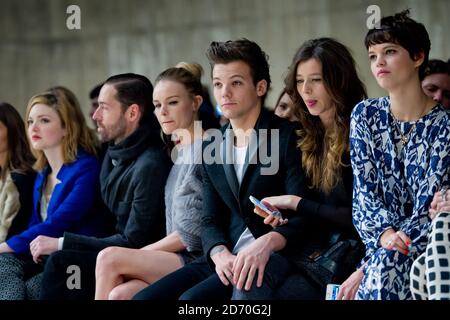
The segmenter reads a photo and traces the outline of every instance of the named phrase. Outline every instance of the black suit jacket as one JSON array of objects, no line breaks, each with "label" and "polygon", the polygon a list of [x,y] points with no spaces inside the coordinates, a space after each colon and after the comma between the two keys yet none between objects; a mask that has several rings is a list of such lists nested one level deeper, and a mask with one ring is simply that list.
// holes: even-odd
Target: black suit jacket
[{"label": "black suit jacket", "polygon": [[[202,220],[202,244],[206,258],[213,269],[213,263],[209,256],[211,248],[223,243],[231,252],[243,231],[247,226],[256,239],[273,230],[283,235],[287,240],[287,246],[283,252],[287,252],[290,246],[295,246],[308,224],[308,219],[293,212],[283,212],[289,219],[289,223],[274,229],[269,225],[265,225],[262,218],[253,212],[254,206],[249,199],[250,194],[259,199],[270,196],[289,194],[300,195],[304,183],[300,163],[300,153],[296,146],[297,138],[296,132],[297,126],[262,109],[255,127],[257,134],[257,144],[250,143],[247,153],[241,185],[239,185],[234,169],[232,154],[234,139],[230,124],[222,129],[222,137],[214,137],[211,142],[204,144],[204,156],[210,154],[217,160],[209,165],[207,161],[203,161],[204,177],[203,192],[204,206]],[[273,157],[278,156],[279,167],[275,174],[263,174],[271,165],[265,165],[268,160],[261,156],[267,154]]]}]

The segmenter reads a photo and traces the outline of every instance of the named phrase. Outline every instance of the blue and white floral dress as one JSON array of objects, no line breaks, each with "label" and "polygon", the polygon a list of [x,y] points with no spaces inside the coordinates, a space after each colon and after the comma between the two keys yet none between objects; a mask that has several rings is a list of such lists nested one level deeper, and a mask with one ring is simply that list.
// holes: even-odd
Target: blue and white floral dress
[{"label": "blue and white floral dress", "polygon": [[[354,176],[353,201],[353,221],[366,247],[366,254],[364,261],[368,262],[362,282],[357,293],[357,299],[410,299],[409,282],[409,271],[414,260],[425,250],[429,225],[428,209],[434,195],[448,179],[448,169],[450,165],[450,112],[440,105],[436,105],[431,111],[416,122],[397,122],[390,112],[390,101],[388,97],[376,99],[370,99],[360,102],[352,111],[350,135],[352,168]],[[380,235],[389,228],[405,232],[412,240],[411,257],[406,256],[398,252],[382,248],[379,242]],[[402,144],[402,136],[408,140],[406,144]]]}]

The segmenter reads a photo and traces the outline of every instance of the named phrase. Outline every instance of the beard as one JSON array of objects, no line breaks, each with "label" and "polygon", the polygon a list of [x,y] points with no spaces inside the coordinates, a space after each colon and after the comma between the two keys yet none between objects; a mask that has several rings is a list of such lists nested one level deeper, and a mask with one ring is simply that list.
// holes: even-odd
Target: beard
[{"label": "beard", "polygon": [[122,140],[125,135],[126,131],[126,122],[124,117],[120,117],[117,123],[113,125],[104,126],[100,126],[97,128],[102,129],[98,131],[99,135],[99,138],[101,142],[109,142],[113,141]]}]

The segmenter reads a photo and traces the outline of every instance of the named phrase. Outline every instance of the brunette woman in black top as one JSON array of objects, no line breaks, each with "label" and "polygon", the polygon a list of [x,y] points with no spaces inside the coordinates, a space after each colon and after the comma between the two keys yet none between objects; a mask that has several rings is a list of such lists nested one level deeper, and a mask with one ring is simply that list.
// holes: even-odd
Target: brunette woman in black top
[{"label": "brunette woman in black top", "polygon": [[[304,256],[314,257],[320,254],[339,238],[352,238],[360,241],[352,223],[352,173],[349,154],[349,134],[350,116],[353,106],[366,97],[365,86],[358,77],[353,58],[345,46],[331,38],[321,38],[305,42],[296,53],[285,81],[287,91],[297,105],[297,113],[301,126],[297,145],[301,152],[299,164],[303,170],[302,196],[286,195],[265,198],[261,200],[269,207],[280,210],[296,210],[297,214],[307,217],[310,225],[299,240],[296,250],[301,251]],[[298,269],[287,278],[281,287],[273,288],[270,298],[287,299],[325,299],[326,284],[318,283],[305,269]],[[274,227],[281,223],[290,223],[273,215],[268,215],[255,206],[255,213],[265,217],[265,223],[270,224]],[[253,298],[244,293],[243,298]],[[354,270],[348,270],[349,274]]]}]

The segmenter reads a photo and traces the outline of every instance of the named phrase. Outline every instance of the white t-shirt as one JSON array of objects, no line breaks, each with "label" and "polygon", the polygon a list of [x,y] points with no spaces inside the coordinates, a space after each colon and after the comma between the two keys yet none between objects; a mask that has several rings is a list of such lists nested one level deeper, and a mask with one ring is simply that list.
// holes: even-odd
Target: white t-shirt
[{"label": "white t-shirt", "polygon": [[[239,184],[241,184],[243,177],[243,173],[248,146],[242,147],[234,147],[234,167],[237,179]],[[247,246],[251,244],[255,239],[252,234],[248,228],[246,228],[239,238],[236,244],[233,249],[232,254],[236,254]]]}]

